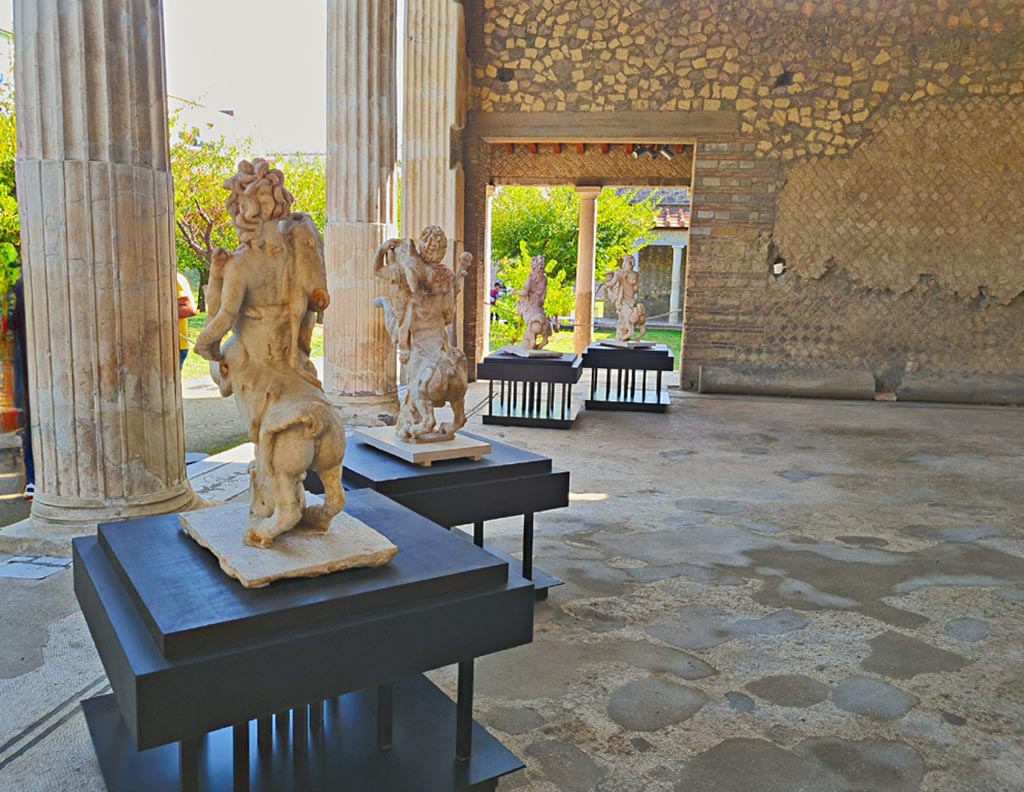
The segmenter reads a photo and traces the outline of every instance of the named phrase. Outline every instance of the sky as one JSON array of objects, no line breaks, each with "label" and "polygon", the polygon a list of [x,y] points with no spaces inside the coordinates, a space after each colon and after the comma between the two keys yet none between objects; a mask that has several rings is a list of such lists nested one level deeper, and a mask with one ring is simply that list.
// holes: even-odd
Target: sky
[{"label": "sky", "polygon": [[[326,136],[326,0],[293,0],[288,4],[277,0],[164,0],[165,36],[168,94],[200,103],[213,110],[234,110],[234,119],[217,126],[220,132],[240,139],[252,136],[255,152],[324,152]],[[0,28],[11,29],[13,0],[0,0]]]},{"label": "sky", "polygon": [[326,136],[326,0],[295,0],[289,4],[274,0],[165,0],[164,6],[168,93],[173,96],[198,102],[214,110],[234,110],[234,120],[219,127],[228,135],[233,127],[239,139],[252,136],[256,153],[275,151],[324,152]]}]

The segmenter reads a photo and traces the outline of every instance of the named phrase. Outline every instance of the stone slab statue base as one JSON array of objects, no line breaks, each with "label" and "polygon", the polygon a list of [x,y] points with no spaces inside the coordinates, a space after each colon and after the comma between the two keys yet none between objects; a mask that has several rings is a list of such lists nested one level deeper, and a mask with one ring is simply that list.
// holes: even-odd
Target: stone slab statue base
[{"label": "stone slab statue base", "polygon": [[499,351],[503,353],[509,354],[524,358],[554,358],[561,357],[562,353],[554,350],[540,349],[529,349],[519,346],[505,345]]},{"label": "stone slab statue base", "polygon": [[621,341],[608,339],[597,342],[601,345],[621,349],[646,349],[653,348],[657,342],[649,341]]},{"label": "stone slab statue base", "polygon": [[488,443],[458,434],[451,440],[415,443],[403,441],[397,438],[395,427],[375,427],[373,428],[355,428],[352,435],[354,439],[411,463],[429,467],[434,461],[469,458],[479,461],[484,455],[491,453],[493,447]]},{"label": "stone slab statue base", "polygon": [[[361,521],[344,512],[334,517],[327,532],[314,531],[300,527],[277,537],[272,548],[264,549],[245,545],[242,540],[248,525],[249,503],[237,503],[179,515],[182,527],[189,536],[216,556],[223,570],[247,588],[265,587],[274,580],[303,577],[315,577],[346,569],[386,565],[397,554],[397,547],[382,535]],[[312,496],[306,496],[311,505],[319,499]]]}]

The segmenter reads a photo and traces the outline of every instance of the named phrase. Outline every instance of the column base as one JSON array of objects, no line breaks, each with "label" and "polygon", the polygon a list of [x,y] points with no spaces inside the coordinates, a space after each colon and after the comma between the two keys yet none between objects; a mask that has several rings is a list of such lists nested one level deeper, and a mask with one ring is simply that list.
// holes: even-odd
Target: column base
[{"label": "column base", "polygon": [[66,557],[71,556],[71,539],[96,533],[97,524],[139,517],[188,511],[212,505],[192,491],[190,483],[186,482],[184,488],[158,500],[124,507],[88,508],[78,505],[63,507],[50,503],[44,503],[37,497],[33,504],[31,517],[0,529],[0,552],[27,555]]},{"label": "column base", "polygon": [[196,495],[187,479],[174,487],[146,496],[129,499],[117,499],[111,498],[102,500],[55,496],[38,490],[32,506],[32,519],[41,526],[60,528],[66,526],[87,525],[185,511],[196,507]]},{"label": "column base", "polygon": [[353,426],[374,426],[393,425],[399,409],[398,399],[394,395],[378,396],[352,396],[328,393],[327,395],[345,424]]}]

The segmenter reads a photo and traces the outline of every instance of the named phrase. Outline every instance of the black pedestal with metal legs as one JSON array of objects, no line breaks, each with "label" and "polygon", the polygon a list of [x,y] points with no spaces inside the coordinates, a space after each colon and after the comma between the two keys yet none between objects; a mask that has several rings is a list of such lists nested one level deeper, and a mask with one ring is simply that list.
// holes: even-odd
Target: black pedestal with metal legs
[{"label": "black pedestal with metal legs", "polygon": [[[176,514],[100,526],[97,536],[74,539],[75,590],[115,693],[84,701],[83,706],[107,787],[111,790],[222,792],[343,789],[364,792],[383,790],[494,790],[498,778],[523,764],[472,719],[473,658],[531,641],[534,588],[500,560],[375,492],[351,492],[346,511],[385,534],[400,550],[387,567],[342,572],[307,580],[279,581],[264,589],[244,589],[220,570],[214,557],[182,533]],[[421,673],[453,662],[459,665],[458,700],[453,702]]]},{"label": "black pedestal with metal legs", "polygon": [[670,404],[670,399],[664,387],[663,374],[674,369],[674,357],[666,345],[657,345],[651,348],[625,349],[605,346],[596,343],[589,346],[582,356],[582,366],[591,370],[590,395],[585,404],[587,410],[610,410],[656,412],[665,412]]},{"label": "black pedestal with metal legs", "polygon": [[488,356],[477,365],[477,378],[490,380],[487,413],[481,417],[484,424],[570,429],[579,412],[579,406],[574,404],[572,398],[572,386],[580,380],[582,372],[580,358],[569,353],[555,358],[521,358],[508,353],[499,352]]}]

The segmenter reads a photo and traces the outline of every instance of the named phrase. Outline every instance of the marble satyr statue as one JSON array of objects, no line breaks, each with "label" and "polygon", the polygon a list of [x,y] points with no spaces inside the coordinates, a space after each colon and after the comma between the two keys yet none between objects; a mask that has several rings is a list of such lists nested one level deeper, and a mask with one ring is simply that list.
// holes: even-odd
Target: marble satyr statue
[{"label": "marble satyr statue", "polygon": [[531,262],[531,271],[522,288],[512,292],[519,297],[515,308],[525,322],[521,346],[527,350],[542,349],[547,343],[552,331],[551,322],[546,313],[544,306],[547,294],[548,281],[545,270],[547,260],[542,256],[535,256]]},{"label": "marble satyr statue", "polygon": [[619,269],[609,274],[604,283],[605,294],[613,300],[618,315],[616,340],[623,342],[642,339],[646,332],[646,310],[643,304],[636,302],[639,284],[639,274],[635,266],[635,259],[631,254],[623,257]]},{"label": "marble satyr statue", "polygon": [[[466,421],[464,402],[467,385],[467,367],[464,353],[450,341],[449,328],[456,316],[456,299],[473,257],[470,253],[463,252],[454,271],[442,263],[447,249],[447,237],[439,226],[428,226],[422,233],[418,243],[413,240],[390,239],[379,247],[374,260],[374,274],[393,285],[392,297],[377,297],[372,304],[383,309],[386,327],[399,352],[399,359],[408,372],[408,386],[395,424],[398,439],[408,442],[429,442],[451,440]],[[454,421],[437,423],[433,410],[449,402],[454,414]]]},{"label": "marble satyr statue", "polygon": [[[208,319],[195,345],[197,353],[211,362],[211,374],[224,396],[232,394],[257,450],[250,468],[252,498],[245,544],[269,548],[274,538],[301,523],[324,532],[346,504],[341,479],[345,440],[344,427],[325,395],[310,358],[310,343],[316,313],[329,307],[322,236],[309,214],[290,212],[293,198],[284,187],[282,174],[262,159],[240,162],[237,173],[223,185],[230,191],[227,206],[241,243],[232,253],[220,248],[213,253],[207,296]],[[307,507],[302,483],[308,469],[316,470],[325,484],[324,504]],[[234,335],[221,344],[229,329]]]}]

